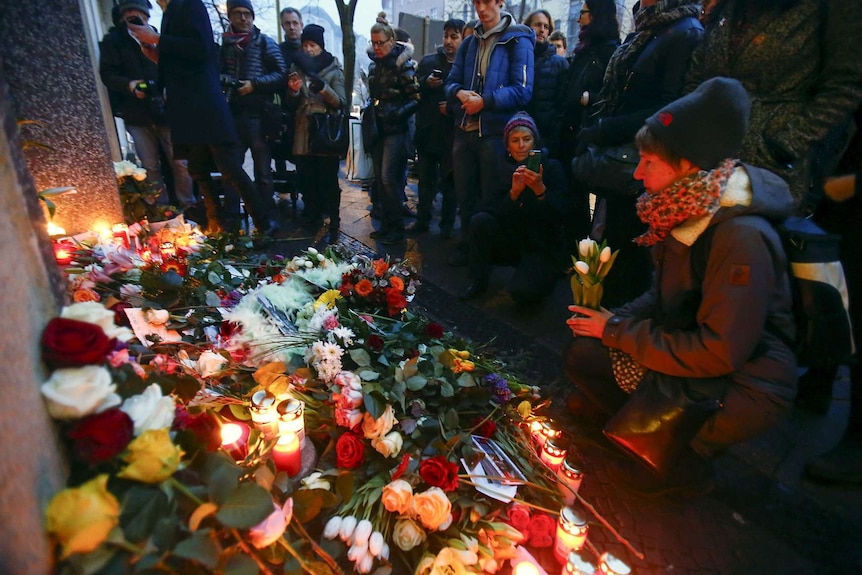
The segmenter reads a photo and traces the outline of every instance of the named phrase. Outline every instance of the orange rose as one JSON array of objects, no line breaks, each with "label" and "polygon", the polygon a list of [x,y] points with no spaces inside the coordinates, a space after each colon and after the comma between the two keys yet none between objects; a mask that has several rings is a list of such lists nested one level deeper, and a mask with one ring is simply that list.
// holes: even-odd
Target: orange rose
[{"label": "orange rose", "polygon": [[381,277],[389,270],[389,264],[385,260],[379,259],[372,262],[372,263],[376,277]]},{"label": "orange rose", "polygon": [[101,298],[98,293],[91,289],[87,288],[82,288],[75,291],[73,295],[73,300],[75,303],[90,302],[99,302]]},{"label": "orange rose", "polygon": [[358,295],[362,297],[366,297],[371,294],[373,290],[373,286],[368,278],[364,278],[355,285],[355,291]]},{"label": "orange rose", "polygon": [[404,282],[399,276],[394,276],[389,279],[390,286],[400,292],[404,290]]}]

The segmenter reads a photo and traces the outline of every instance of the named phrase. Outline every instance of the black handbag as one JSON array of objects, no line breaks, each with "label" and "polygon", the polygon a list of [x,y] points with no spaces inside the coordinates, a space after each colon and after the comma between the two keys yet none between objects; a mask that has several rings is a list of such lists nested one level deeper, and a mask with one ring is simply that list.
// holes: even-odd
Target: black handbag
[{"label": "black handbag", "polygon": [[[685,378],[674,377],[650,371],[620,410],[608,421],[603,430],[605,436],[629,454],[646,465],[661,477],[665,477],[682,452],[697,434],[706,422],[721,406],[721,401],[715,397],[694,391]],[[712,387],[716,391],[724,391],[724,377],[707,380],[697,380],[707,388]]]},{"label": "black handbag", "polygon": [[640,156],[637,148],[629,145],[621,146],[589,146],[586,151],[572,159],[571,166],[573,178],[591,192],[601,197],[619,197],[626,196],[633,197],[639,195],[642,191],[642,186],[640,182],[634,179],[634,172],[639,162]]},{"label": "black handbag", "polygon": [[280,141],[284,127],[284,121],[282,109],[279,103],[273,101],[263,102],[260,114],[260,119],[261,133],[267,140],[274,141]]},{"label": "black handbag", "polygon": [[308,150],[310,155],[346,157],[349,144],[349,116],[341,110],[336,112],[314,113],[308,115]]},{"label": "black handbag", "polygon": [[370,104],[361,111],[361,132],[364,148],[369,154],[379,138],[379,133],[375,108]]}]

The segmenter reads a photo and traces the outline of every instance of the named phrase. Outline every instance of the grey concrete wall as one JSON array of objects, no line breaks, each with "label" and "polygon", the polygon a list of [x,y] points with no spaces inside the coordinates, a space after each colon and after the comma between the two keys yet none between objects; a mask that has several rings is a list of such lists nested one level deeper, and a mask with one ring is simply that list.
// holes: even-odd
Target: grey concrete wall
[{"label": "grey concrete wall", "polygon": [[88,8],[85,20],[79,0],[47,0],[39,2],[0,0],[0,58],[5,62],[1,73],[5,76],[13,102],[13,113],[18,119],[37,120],[41,125],[24,128],[26,138],[46,145],[53,149],[32,149],[24,153],[37,190],[53,187],[76,186],[78,193],[57,198],[58,210],[53,221],[73,234],[90,229],[97,223],[112,224],[123,220],[111,159],[109,142],[93,62],[95,54],[85,23],[91,21]]},{"label": "grey concrete wall", "polygon": [[53,424],[45,410],[38,387],[46,377],[40,358],[39,341],[43,327],[51,317],[56,315],[62,300],[62,276],[55,262],[33,181],[25,165],[16,136],[16,118],[11,112],[6,82],[0,74],[0,235],[0,284],[2,291],[0,298],[0,408],[0,522],[3,526],[0,538],[0,573],[5,575],[44,574],[52,572],[48,544],[43,534],[43,510],[53,494],[63,486],[65,476]]}]

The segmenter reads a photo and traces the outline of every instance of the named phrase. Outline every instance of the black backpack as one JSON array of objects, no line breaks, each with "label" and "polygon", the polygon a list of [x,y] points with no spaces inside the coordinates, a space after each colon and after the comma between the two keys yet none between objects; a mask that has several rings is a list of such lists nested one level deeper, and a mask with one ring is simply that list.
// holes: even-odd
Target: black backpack
[{"label": "black backpack", "polygon": [[[843,269],[840,260],[840,236],[826,232],[808,218],[792,217],[778,224],[773,225],[781,239],[787,258],[793,301],[793,310],[796,326],[796,337],[792,338],[767,324],[766,328],[795,350],[799,365],[811,367],[822,367],[838,365],[846,361],[854,351],[848,308],[848,295]],[[709,251],[716,226],[709,226],[696,241],[692,248],[692,270],[694,281],[702,281],[705,273]]]}]

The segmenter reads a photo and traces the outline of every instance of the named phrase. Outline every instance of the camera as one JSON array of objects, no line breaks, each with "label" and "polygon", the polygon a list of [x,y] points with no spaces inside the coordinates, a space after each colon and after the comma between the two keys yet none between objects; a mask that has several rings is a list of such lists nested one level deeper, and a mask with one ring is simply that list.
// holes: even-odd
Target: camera
[{"label": "camera", "polygon": [[219,77],[221,87],[226,99],[229,104],[235,101],[238,96],[237,91],[243,84],[243,82],[229,75],[222,74]]},{"label": "camera", "polygon": [[135,89],[149,96],[151,96],[157,92],[157,86],[155,80],[142,80],[135,85]]},{"label": "camera", "polygon": [[442,70],[437,69],[433,69],[430,75],[435,78],[442,79],[443,75],[443,74]]}]

